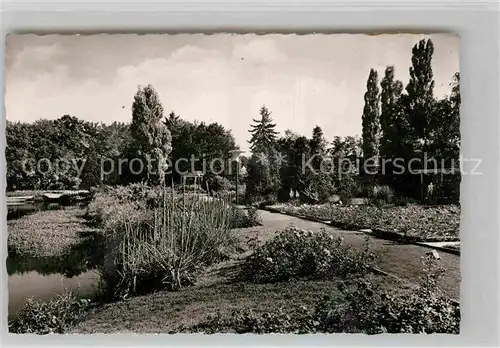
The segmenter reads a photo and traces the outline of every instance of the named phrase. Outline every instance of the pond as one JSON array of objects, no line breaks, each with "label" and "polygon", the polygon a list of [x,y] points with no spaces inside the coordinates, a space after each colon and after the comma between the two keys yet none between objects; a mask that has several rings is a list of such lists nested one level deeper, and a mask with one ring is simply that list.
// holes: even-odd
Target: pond
[{"label": "pond", "polygon": [[[29,297],[46,300],[63,293],[65,289],[73,291],[80,297],[91,298],[96,292],[99,281],[99,274],[96,267],[101,264],[104,257],[102,249],[102,237],[97,234],[88,234],[82,243],[71,248],[68,253],[60,257],[35,257],[27,255],[21,255],[10,252],[7,259],[8,286],[9,296],[9,319],[13,319]],[[42,210],[53,209],[62,209],[59,204],[27,204],[13,208],[9,207],[9,219],[13,219]]]},{"label": "pond", "polygon": [[[35,213],[39,211],[64,209],[66,205],[62,205],[58,203],[53,203],[42,202],[38,203],[30,203],[7,205],[8,210],[7,213],[7,220],[11,220],[20,218],[26,215]],[[80,203],[72,206],[85,205]]]}]

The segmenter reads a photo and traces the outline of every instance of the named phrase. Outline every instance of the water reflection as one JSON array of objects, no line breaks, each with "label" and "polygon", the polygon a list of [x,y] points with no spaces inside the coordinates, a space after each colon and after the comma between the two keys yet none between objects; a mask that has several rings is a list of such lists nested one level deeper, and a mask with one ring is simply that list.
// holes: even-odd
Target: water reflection
[{"label": "water reflection", "polygon": [[104,255],[102,245],[102,237],[98,234],[93,233],[86,236],[81,244],[75,246],[65,255],[58,257],[35,257],[27,255],[21,255],[11,252],[7,259],[7,271],[9,275],[8,285],[9,293],[9,318],[13,317],[25,303],[27,298],[32,297],[39,299],[48,299],[63,292],[65,288],[76,291],[79,296],[88,297],[95,293],[98,281],[97,266],[103,263]]},{"label": "water reflection", "polygon": [[8,256],[7,261],[7,271],[9,275],[16,274],[21,274],[33,271],[37,271],[40,275],[47,275],[57,273],[64,275],[66,277],[71,277],[76,276],[88,270],[95,269],[98,265],[102,263],[104,257],[102,249],[102,236],[98,234],[89,234],[82,243],[71,248],[69,252],[64,255],[55,257],[36,257],[28,255],[17,254],[11,251]]},{"label": "water reflection", "polygon": [[9,320],[14,318],[18,312],[24,305],[27,299],[31,298],[47,300],[57,295],[63,293],[65,289],[71,290],[81,297],[88,298],[92,297],[96,290],[99,279],[98,273],[94,271],[88,271],[73,277],[66,277],[60,274],[43,275],[34,270],[26,273],[20,274],[16,273],[9,276],[8,281],[9,300],[8,313]]}]

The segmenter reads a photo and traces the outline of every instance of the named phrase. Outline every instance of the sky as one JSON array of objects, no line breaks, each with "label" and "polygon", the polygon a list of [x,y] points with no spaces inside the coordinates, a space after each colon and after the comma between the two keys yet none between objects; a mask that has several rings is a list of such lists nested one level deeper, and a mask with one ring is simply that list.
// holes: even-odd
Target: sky
[{"label": "sky", "polygon": [[110,123],[114,121],[130,122],[133,97],[139,85],[152,84],[160,96],[166,115],[172,111],[189,121],[217,122],[231,129],[238,145],[244,150],[248,150],[249,126],[252,120],[259,117],[259,109],[263,104],[268,107],[280,133],[288,129],[310,137],[316,124],[320,126],[329,141],[335,136],[361,135],[361,119],[368,75],[371,68],[376,69],[381,79],[387,66],[395,66],[395,76],[406,85],[408,81],[412,47],[422,38],[431,38],[434,44],[433,68],[436,96],[441,97],[449,93],[453,74],[459,70],[459,36],[447,34],[422,35],[408,34],[366,35],[362,34],[260,35],[217,34],[133,35],[104,35],[8,35],[6,46],[6,88],[5,103],[7,120],[29,122],[41,119],[55,119],[67,114],[89,121]]}]

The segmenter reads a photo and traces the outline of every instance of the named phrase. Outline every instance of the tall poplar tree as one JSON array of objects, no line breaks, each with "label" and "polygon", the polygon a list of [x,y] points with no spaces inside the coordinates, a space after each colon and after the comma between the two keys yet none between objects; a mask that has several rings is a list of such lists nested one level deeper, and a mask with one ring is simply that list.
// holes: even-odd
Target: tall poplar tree
[{"label": "tall poplar tree", "polygon": [[380,142],[380,156],[383,158],[392,158],[395,154],[396,149],[400,144],[400,135],[397,130],[396,123],[400,107],[400,100],[403,87],[401,81],[394,80],[394,66],[388,66],[385,71],[385,75],[381,82],[381,103],[380,126],[381,133]]},{"label": "tall poplar tree", "polygon": [[431,120],[434,101],[434,97],[433,93],[434,85],[432,66],[432,58],[434,51],[433,43],[431,39],[422,39],[412,48],[412,65],[409,70],[410,76],[409,82],[406,88],[408,97],[407,99],[406,112],[411,123],[413,139],[412,144],[414,150],[420,150],[422,153],[428,151],[428,147],[432,140],[431,135],[432,131],[431,126]]},{"label": "tall poplar tree", "polygon": [[376,70],[372,69],[371,68],[367,82],[367,90],[364,96],[365,105],[363,110],[362,121],[363,156],[366,159],[378,156],[379,135],[380,129],[380,120],[379,99],[378,76]]}]

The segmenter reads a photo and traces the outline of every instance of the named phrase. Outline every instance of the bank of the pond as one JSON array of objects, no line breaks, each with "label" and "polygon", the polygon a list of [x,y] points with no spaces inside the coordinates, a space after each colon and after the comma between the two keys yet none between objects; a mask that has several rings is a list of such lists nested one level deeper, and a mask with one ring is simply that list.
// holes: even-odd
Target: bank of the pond
[{"label": "bank of the pond", "polygon": [[73,293],[79,298],[94,299],[99,280],[99,273],[94,270],[87,270],[77,275],[73,275],[69,276],[62,273],[56,273],[44,274],[34,270],[23,273],[16,273],[9,275],[8,282],[9,299],[8,308],[8,319],[12,320],[16,318],[19,312],[26,304],[29,299],[46,302],[68,291]]},{"label": "bank of the pond", "polygon": [[41,211],[31,214],[25,215],[18,219],[11,220],[7,221],[8,242],[9,253],[15,253],[19,255],[28,255],[36,257],[54,257],[63,255],[70,252],[72,247],[77,245],[84,241],[88,236],[99,232],[99,230],[88,225],[83,217],[85,210],[80,207],[69,206],[62,209]]},{"label": "bank of the pond", "polygon": [[6,262],[8,276],[9,304],[9,320],[15,318],[21,308],[25,306],[29,298],[37,300],[48,301],[67,290],[73,292],[79,297],[90,298],[94,296],[99,279],[97,267],[103,263],[102,235],[98,229],[88,226],[87,222],[83,217],[86,210],[83,206],[56,207],[48,208],[53,210],[46,210],[48,206],[38,207],[27,207],[19,218],[12,219],[7,221],[8,243],[8,256]]}]

